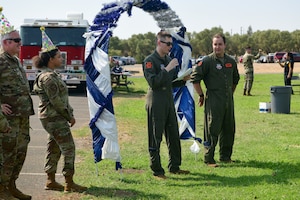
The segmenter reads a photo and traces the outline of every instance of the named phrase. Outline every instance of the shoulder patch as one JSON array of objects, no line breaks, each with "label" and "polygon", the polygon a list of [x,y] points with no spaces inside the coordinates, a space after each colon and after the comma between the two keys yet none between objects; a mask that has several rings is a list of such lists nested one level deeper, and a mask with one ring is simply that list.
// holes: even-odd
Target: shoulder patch
[{"label": "shoulder patch", "polygon": [[146,69],[151,69],[153,65],[152,66],[152,62],[146,62],[145,67],[146,65]]},{"label": "shoulder patch", "polygon": [[227,68],[231,68],[232,67],[232,63],[226,63],[225,66]]}]

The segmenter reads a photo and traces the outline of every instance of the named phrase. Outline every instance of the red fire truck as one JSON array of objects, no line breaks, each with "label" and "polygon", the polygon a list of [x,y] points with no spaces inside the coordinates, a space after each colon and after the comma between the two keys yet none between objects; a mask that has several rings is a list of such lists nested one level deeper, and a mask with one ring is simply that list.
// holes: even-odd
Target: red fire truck
[{"label": "red fire truck", "polygon": [[84,71],[85,43],[85,39],[83,35],[87,30],[89,26],[88,21],[83,19],[83,14],[67,14],[67,19],[24,19],[24,23],[20,27],[20,32],[22,40],[22,44],[19,56],[21,63],[24,68],[31,87],[32,88],[35,79],[39,71],[33,66],[32,57],[39,55],[42,44],[42,38],[40,28],[43,25],[47,34],[51,39],[54,45],[55,45],[60,49],[63,59],[63,65],[57,71],[69,87],[76,87],[79,89],[85,89],[86,83],[86,75]]}]

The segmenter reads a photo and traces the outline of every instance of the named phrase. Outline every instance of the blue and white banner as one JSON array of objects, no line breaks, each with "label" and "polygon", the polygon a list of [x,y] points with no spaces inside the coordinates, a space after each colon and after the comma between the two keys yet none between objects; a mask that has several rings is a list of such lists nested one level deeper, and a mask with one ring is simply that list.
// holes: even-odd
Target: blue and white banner
[{"label": "blue and white banner", "polygon": [[[113,94],[111,84],[108,51],[109,41],[113,31],[117,27],[117,23],[122,13],[127,12],[130,17],[133,6],[143,9],[146,12],[153,16],[160,28],[168,30],[172,34],[176,48],[173,48],[171,56],[178,58],[180,65],[178,72],[179,76],[191,67],[191,47],[185,33],[185,28],[176,14],[166,3],[159,0],[123,0],[106,4],[96,16],[89,30],[84,36],[86,39],[85,58],[85,70],[87,74],[87,95],[89,104],[90,116],[90,126],[93,136],[93,145],[95,162],[99,162],[103,159],[111,159],[116,161],[116,169],[121,169],[121,159],[118,141],[118,134],[112,101]],[[174,89],[174,99],[178,115],[178,119],[180,126],[180,134],[182,139],[195,138],[195,116],[193,94],[193,89],[191,83],[187,82],[186,86]],[[180,29],[178,33],[175,32]]]}]

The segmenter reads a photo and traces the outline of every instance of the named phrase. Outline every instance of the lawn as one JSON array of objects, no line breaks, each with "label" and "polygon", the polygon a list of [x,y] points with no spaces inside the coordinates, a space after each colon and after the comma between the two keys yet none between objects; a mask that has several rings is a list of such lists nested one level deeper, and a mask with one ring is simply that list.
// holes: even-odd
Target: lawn
[{"label": "lawn", "polygon": [[[236,134],[233,157],[237,162],[233,164],[220,164],[220,168],[209,168],[203,162],[203,148],[200,144],[201,150],[199,154],[192,153],[189,148],[193,144],[193,140],[182,141],[182,168],[192,171],[189,175],[174,175],[167,173],[168,179],[161,181],[154,179],[149,167],[149,157],[147,149],[147,139],[145,101],[145,96],[147,88],[144,78],[131,78],[135,85],[130,85],[130,92],[116,87],[113,99],[119,134],[119,141],[121,152],[123,168],[120,172],[114,170],[114,161],[105,160],[94,165],[91,143],[91,133],[88,127],[84,127],[74,133],[78,144],[76,162],[76,174],[75,181],[90,187],[85,194],[67,194],[59,193],[52,199],[80,199],[84,200],[97,199],[173,199],[177,200],[188,199],[221,199],[225,200],[256,199],[300,199],[300,161],[299,157],[300,143],[299,129],[300,97],[299,92],[291,96],[290,114],[264,113],[259,113],[259,102],[271,102],[270,86],[281,86],[283,82],[282,74],[256,74],[253,89],[253,96],[243,96],[243,75],[235,92]],[[197,136],[202,138],[203,124],[203,108],[196,107],[196,128]],[[161,152],[162,164],[167,170],[167,150],[165,141],[163,141]],[[219,160],[218,148],[215,159]]]}]

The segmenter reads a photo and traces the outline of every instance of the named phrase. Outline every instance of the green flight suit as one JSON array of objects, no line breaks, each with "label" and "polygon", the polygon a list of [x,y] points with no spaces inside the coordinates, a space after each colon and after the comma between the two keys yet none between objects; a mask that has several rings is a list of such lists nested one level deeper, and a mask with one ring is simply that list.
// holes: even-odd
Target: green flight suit
[{"label": "green flight suit", "polygon": [[161,165],[160,154],[160,146],[164,132],[169,153],[169,160],[168,169],[170,172],[174,172],[178,171],[181,164],[181,149],[178,126],[172,91],[172,81],[176,75],[176,70],[174,69],[168,72],[165,69],[171,59],[168,55],[163,58],[162,59],[156,51],[144,59],[143,68],[144,76],[148,83],[149,87],[146,99],[146,105],[148,125],[148,141],[150,157],[150,166],[155,176],[164,174],[165,172]]},{"label": "green flight suit", "polygon": [[233,147],[235,132],[234,102],[233,99],[233,91],[238,83],[240,78],[235,60],[226,54],[222,60],[218,59],[214,53],[213,53],[203,59],[202,64],[196,66],[191,76],[191,81],[194,83],[199,83],[202,79],[206,87],[206,92],[204,106],[204,146],[206,150],[204,158],[204,163],[215,164],[214,154],[216,145],[219,139],[220,153],[220,160],[226,161],[231,159]]}]

